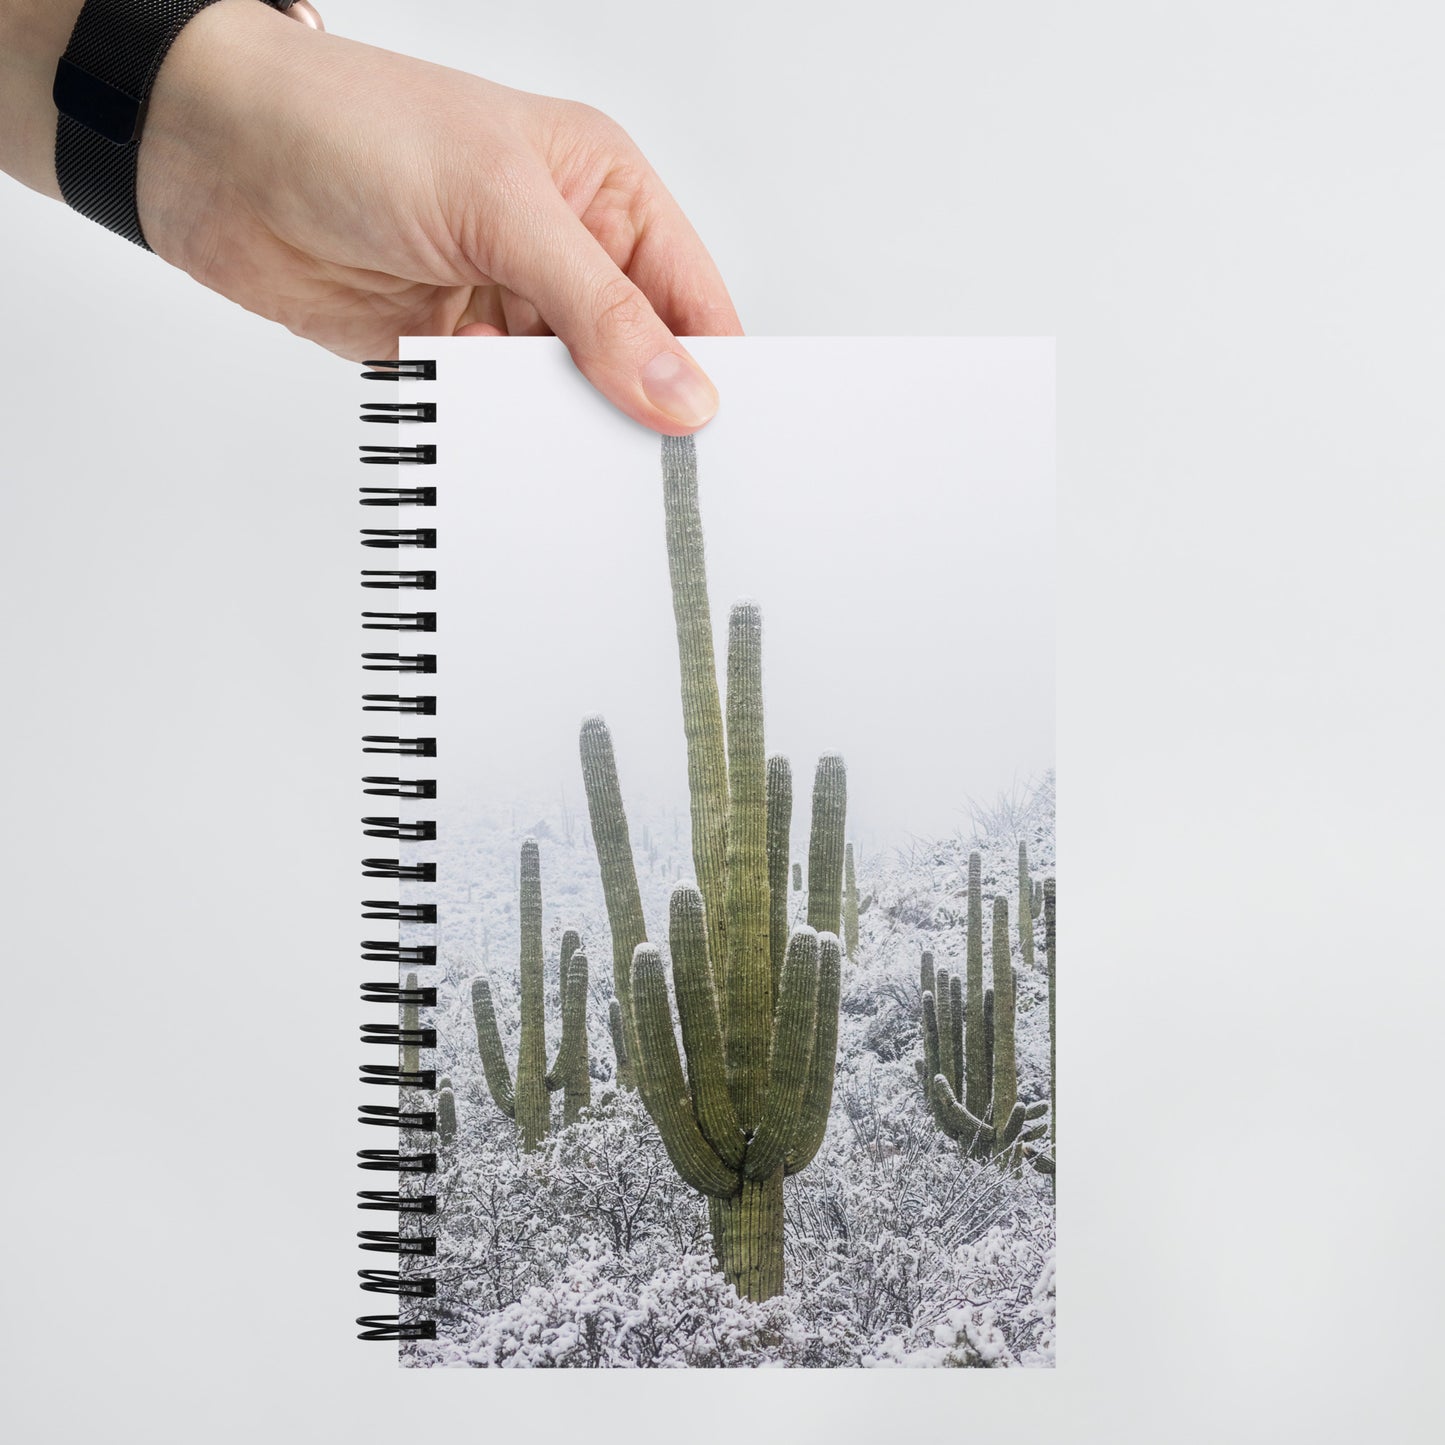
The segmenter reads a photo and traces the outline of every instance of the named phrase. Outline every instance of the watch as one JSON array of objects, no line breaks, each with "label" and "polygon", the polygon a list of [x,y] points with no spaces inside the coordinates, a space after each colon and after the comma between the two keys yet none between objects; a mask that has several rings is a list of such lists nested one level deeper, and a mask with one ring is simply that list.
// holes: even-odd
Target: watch
[{"label": "watch", "polygon": [[[216,0],[85,0],[57,69],[52,93],[58,114],[55,156],[56,174],[63,198],[70,206],[149,251],[137,211],[136,184],[138,152],[150,90],[169,49],[187,22]],[[316,11],[302,0],[262,0],[313,28],[323,29]]]}]

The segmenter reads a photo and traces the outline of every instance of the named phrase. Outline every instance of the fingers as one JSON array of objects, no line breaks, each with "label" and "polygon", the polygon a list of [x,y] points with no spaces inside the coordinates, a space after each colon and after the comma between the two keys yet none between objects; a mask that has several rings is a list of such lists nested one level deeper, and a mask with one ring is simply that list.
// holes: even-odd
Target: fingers
[{"label": "fingers", "polygon": [[642,425],[667,434],[689,434],[705,424],[717,410],[719,399],[715,388],[654,309],[641,289],[625,275],[556,191],[548,185],[536,199],[537,210],[515,248],[500,248],[492,269],[497,280],[532,304],[542,320],[567,346],[578,368],[605,397]]}]

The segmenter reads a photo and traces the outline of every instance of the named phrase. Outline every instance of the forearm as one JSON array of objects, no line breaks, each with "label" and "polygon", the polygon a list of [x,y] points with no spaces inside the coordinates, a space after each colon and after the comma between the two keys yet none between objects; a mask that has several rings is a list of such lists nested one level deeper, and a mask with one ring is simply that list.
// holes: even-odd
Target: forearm
[{"label": "forearm", "polygon": [[64,51],[83,0],[0,0],[0,169],[39,192],[60,199],[54,168],[56,112],[51,93],[57,60]]}]

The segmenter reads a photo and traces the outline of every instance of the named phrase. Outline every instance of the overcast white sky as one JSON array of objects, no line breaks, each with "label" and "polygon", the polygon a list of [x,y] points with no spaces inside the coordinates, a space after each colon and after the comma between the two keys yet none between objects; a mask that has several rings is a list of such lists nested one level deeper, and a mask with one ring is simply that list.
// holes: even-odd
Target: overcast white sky
[{"label": "overcast white sky", "polygon": [[[763,606],[767,746],[793,759],[798,826],[805,826],[813,765],[820,750],[841,750],[850,765],[850,834],[873,848],[908,834],[942,835],[966,820],[966,807],[1054,764],[1054,346],[1045,339],[858,338],[713,338],[688,343],[724,397],[720,415],[697,436],[700,493],[720,668],[730,603],[748,597]],[[582,798],[576,734],[583,715],[600,711],[612,725],[625,796],[637,806],[686,802],[676,646],[664,546],[658,437],[617,414],[581,381],[560,343],[549,339],[499,344],[431,340],[425,346],[438,360],[438,383],[408,393],[437,398],[439,463],[424,479],[440,488],[437,512],[403,520],[438,525],[439,768],[447,802],[477,788],[494,799]]]}]

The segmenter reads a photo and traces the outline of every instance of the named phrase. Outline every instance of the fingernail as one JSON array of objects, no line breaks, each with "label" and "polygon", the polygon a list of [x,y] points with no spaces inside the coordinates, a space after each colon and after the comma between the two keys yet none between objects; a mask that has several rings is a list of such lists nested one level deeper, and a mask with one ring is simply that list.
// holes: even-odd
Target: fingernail
[{"label": "fingernail", "polygon": [[642,371],[641,378],[644,392],[651,403],[679,425],[691,428],[701,426],[716,413],[719,403],[718,394],[708,379],[686,356],[674,351],[666,351],[653,358]]}]

